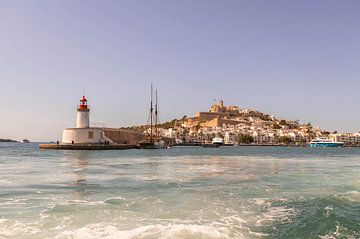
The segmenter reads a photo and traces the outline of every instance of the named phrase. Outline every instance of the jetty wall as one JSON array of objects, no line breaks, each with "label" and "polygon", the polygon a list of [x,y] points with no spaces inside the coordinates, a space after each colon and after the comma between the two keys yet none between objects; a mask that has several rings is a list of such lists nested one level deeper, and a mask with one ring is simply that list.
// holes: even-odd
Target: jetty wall
[{"label": "jetty wall", "polygon": [[[103,131],[106,137],[112,141],[116,144],[123,144],[138,145],[141,140],[144,140],[145,136],[144,134],[137,131],[130,130],[126,129],[112,128],[103,128]],[[173,138],[162,137],[162,139],[165,143],[165,145],[171,146],[175,144],[175,139]]]},{"label": "jetty wall", "polygon": [[140,141],[144,139],[144,135],[141,133],[136,131],[124,129],[112,128],[103,128],[103,131],[106,137],[108,138],[116,144],[123,144],[138,145]]},{"label": "jetty wall", "polygon": [[110,145],[108,144],[40,144],[39,147],[41,149],[45,149],[64,150],[116,150],[135,149],[139,147],[137,145],[123,144]]}]

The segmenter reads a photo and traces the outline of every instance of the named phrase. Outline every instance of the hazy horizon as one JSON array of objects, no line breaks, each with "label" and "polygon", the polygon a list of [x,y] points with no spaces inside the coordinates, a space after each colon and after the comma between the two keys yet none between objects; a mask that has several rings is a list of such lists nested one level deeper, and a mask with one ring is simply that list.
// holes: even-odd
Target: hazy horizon
[{"label": "hazy horizon", "polygon": [[356,1],[302,1],[298,2],[280,1],[219,1],[209,0],[189,1],[142,0],[136,1],[6,1],[0,1],[0,99],[1,105],[0,138],[27,139],[34,141],[60,140],[63,128],[75,126],[77,105],[84,90],[91,106],[91,122],[102,123],[109,127],[120,127],[147,123],[150,82],[158,89],[162,122],[187,115],[192,116],[198,111],[207,111],[215,99],[223,99],[226,105],[237,105],[243,108],[251,108],[283,118],[312,124],[328,131],[356,132],[360,130],[360,118],[358,90],[360,86],[360,32],[358,28],[360,21],[360,3]]}]

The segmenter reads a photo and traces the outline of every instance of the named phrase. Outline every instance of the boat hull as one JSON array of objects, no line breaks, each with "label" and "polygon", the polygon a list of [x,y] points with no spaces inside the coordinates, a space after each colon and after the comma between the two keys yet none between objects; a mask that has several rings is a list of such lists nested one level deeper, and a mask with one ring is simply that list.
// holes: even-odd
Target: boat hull
[{"label": "boat hull", "polygon": [[150,142],[140,142],[139,144],[140,148],[145,149],[165,149],[170,147],[164,143],[166,142],[162,141],[154,141],[156,142],[152,141],[153,142],[149,141]]},{"label": "boat hull", "polygon": [[309,147],[325,147],[323,148],[328,147],[340,147],[344,145],[339,143],[333,142],[328,142],[324,143],[320,142],[314,142],[316,143],[311,143],[310,142]]},{"label": "boat hull", "polygon": [[152,142],[142,142],[144,143],[140,143],[139,145],[141,149],[156,149],[158,148],[156,144]]}]

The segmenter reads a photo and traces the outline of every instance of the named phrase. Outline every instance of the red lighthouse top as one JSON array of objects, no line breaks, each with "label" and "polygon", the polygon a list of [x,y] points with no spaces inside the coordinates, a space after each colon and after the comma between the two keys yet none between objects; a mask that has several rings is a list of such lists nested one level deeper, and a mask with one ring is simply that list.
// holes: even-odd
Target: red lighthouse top
[{"label": "red lighthouse top", "polygon": [[80,104],[78,108],[78,109],[83,110],[88,110],[87,100],[85,96],[83,96],[80,100]]}]

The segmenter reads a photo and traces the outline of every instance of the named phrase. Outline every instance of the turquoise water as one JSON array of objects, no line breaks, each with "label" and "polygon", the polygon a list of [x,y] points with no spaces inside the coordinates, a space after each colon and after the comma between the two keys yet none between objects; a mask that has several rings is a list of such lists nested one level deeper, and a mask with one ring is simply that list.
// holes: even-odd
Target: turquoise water
[{"label": "turquoise water", "polygon": [[230,147],[212,148],[190,147],[176,147],[166,150],[88,151],[53,151],[39,150],[37,144],[0,143],[0,238],[324,238],[360,238],[360,148],[291,148],[269,147]]}]

